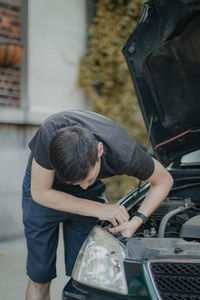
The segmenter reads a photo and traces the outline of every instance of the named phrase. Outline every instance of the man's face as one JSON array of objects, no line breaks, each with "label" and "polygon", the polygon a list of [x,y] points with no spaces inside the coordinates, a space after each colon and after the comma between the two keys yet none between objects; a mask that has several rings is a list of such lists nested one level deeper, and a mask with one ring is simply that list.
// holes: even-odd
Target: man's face
[{"label": "man's face", "polygon": [[100,157],[98,157],[98,159],[95,165],[93,166],[95,167],[90,168],[90,169],[86,178],[83,180],[72,185],[79,185],[82,189],[86,190],[89,186],[93,185],[96,180],[98,175],[100,171],[101,163]]}]

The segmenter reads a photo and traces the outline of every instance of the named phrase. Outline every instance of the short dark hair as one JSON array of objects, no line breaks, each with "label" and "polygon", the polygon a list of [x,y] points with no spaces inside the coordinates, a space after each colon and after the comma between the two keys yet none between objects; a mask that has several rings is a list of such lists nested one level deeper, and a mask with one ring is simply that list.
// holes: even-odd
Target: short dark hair
[{"label": "short dark hair", "polygon": [[73,126],[69,127],[65,127],[60,129],[55,132],[50,142],[49,149],[49,160],[56,173],[60,180],[69,183],[75,183],[86,178],[88,174],[90,168],[94,166],[98,159],[98,143],[94,135],[88,129],[77,126]]}]

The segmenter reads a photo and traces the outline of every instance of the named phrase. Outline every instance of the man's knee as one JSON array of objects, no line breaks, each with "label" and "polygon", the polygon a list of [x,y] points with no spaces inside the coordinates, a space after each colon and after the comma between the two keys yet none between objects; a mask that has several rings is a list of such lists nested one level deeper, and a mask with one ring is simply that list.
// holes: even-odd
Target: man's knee
[{"label": "man's knee", "polygon": [[44,283],[34,282],[33,280],[29,279],[29,286],[30,284],[33,288],[39,292],[42,292],[43,293],[48,291],[50,287],[51,283],[51,281],[45,282]]}]

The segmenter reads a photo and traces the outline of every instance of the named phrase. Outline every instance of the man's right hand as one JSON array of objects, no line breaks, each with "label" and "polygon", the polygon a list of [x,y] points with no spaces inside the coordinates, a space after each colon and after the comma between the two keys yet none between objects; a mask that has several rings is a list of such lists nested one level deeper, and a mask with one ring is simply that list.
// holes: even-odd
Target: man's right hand
[{"label": "man's right hand", "polygon": [[109,204],[103,204],[103,205],[98,214],[98,218],[101,220],[106,220],[110,222],[113,226],[118,226],[118,225],[128,221],[129,219],[129,215],[124,206],[113,204],[115,205]]}]

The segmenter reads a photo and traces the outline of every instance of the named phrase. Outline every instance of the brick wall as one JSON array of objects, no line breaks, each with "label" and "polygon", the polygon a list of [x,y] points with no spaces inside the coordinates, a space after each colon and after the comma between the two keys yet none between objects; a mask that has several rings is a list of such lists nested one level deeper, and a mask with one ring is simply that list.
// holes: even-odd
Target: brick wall
[{"label": "brick wall", "polygon": [[[7,43],[21,44],[21,0],[5,0],[0,2],[0,44]],[[6,67],[0,66],[0,106],[20,106],[20,99],[21,67],[20,65],[16,65],[12,67]]]}]

